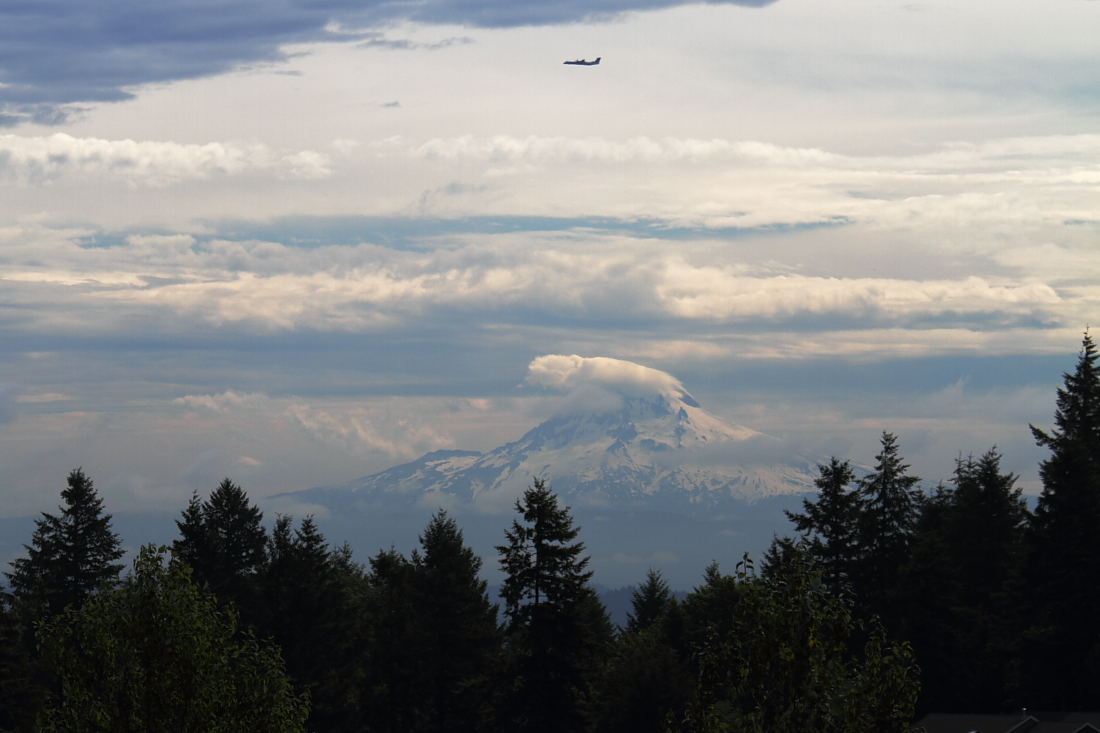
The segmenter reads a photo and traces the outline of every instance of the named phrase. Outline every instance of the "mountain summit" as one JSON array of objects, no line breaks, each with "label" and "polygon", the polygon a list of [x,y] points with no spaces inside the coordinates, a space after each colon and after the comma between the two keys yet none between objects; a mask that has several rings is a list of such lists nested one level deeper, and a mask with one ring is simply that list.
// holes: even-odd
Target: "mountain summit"
[{"label": "mountain summit", "polygon": [[416,460],[340,486],[324,487],[285,495],[302,502],[334,507],[347,504],[464,507],[487,513],[507,512],[534,477],[542,477],[573,507],[664,510],[690,514],[722,514],[725,508],[772,496],[814,491],[815,462],[796,456],[786,456],[781,441],[749,429],[728,424],[706,412],[675,378],[664,372],[613,358],[548,355],[532,361],[526,384],[564,393],[558,413],[513,442],[484,453],[465,451],[435,451]]}]

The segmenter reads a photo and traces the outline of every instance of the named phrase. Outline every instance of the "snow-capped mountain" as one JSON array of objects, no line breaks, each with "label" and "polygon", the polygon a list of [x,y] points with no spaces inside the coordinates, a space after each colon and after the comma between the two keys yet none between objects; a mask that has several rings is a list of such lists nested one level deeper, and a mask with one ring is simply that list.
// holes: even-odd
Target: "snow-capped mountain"
[{"label": "snow-capped mountain", "polygon": [[[611,367],[624,364],[641,371],[624,385],[621,378],[571,386],[571,409],[538,425],[518,440],[485,453],[466,451],[435,451],[412,462],[338,486],[316,488],[284,495],[304,504],[317,504],[332,508],[352,504],[379,506],[463,507],[490,513],[510,511],[515,500],[536,476],[545,479],[571,507],[668,510],[692,515],[722,513],[724,508],[779,495],[814,491],[815,462],[795,455],[785,455],[782,442],[744,427],[729,425],[704,411],[679,383],[665,373],[606,358]],[[552,357],[593,362],[579,357]],[[654,379],[650,372],[668,379]]]}]

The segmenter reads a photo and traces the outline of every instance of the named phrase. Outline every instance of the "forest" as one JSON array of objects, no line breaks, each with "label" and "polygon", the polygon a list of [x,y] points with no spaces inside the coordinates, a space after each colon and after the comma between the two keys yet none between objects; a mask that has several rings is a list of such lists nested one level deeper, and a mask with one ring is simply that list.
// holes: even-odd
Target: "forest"
[{"label": "forest", "polygon": [[680,601],[655,569],[638,585],[625,629],[614,626],[592,587],[581,530],[547,484],[537,478],[523,496],[497,550],[504,579],[497,604],[456,521],[441,510],[430,519],[410,556],[385,550],[361,564],[347,545],[332,545],[309,518],[277,517],[270,531],[242,488],[227,478],[204,499],[194,494],[177,521],[178,535],[169,547],[143,547],[127,571],[120,542],[90,478],[78,469],[69,474],[59,513],[42,515],[22,557],[12,562],[0,606],[0,731],[282,731],[610,733],[660,731],[904,731],[923,713],[1100,709],[1100,409],[1098,354],[1087,332],[1076,366],[1057,393],[1052,431],[1030,428],[1049,455],[1039,466],[1043,489],[1032,512],[996,449],[957,458],[952,480],[925,493],[906,465],[896,436],[884,431],[875,466],[859,479],[849,462],[835,457],[818,468],[817,489],[790,518],[795,536],[777,538],[761,559],[746,557],[730,574],[711,564],[698,587]]}]

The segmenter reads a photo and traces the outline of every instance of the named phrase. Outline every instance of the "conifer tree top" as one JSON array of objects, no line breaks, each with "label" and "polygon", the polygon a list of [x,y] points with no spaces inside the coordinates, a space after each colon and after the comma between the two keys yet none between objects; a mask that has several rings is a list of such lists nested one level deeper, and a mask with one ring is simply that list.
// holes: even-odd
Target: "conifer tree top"
[{"label": "conifer tree top", "polygon": [[12,572],[5,573],[16,597],[34,604],[47,603],[51,612],[56,613],[69,605],[78,605],[103,584],[117,576],[124,566],[115,562],[123,556],[118,535],[111,530],[111,516],[103,513],[102,501],[96,493],[92,480],[79,467],[68,475],[66,488],[60,493],[64,501],[60,515],[45,514],[37,521],[30,545],[23,545],[28,556],[11,562]]},{"label": "conifer tree top", "polygon": [[1056,411],[1054,421],[1057,428],[1048,433],[1031,424],[1030,428],[1038,444],[1055,449],[1065,441],[1080,441],[1093,446],[1100,446],[1100,370],[1097,366],[1098,354],[1090,335],[1086,329],[1077,365],[1073,373],[1063,373],[1064,386],[1057,389]]}]

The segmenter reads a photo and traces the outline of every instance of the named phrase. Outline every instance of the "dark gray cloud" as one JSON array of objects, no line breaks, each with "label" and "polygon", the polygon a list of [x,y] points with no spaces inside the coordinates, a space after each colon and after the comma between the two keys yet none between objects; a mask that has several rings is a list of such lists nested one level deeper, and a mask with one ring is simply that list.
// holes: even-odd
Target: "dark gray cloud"
[{"label": "dark gray cloud", "polygon": [[[70,106],[82,102],[106,102],[127,99],[134,85],[201,77],[224,72],[243,64],[282,61],[281,45],[292,42],[349,39],[347,28],[359,28],[366,43],[405,47],[400,41],[380,41],[377,28],[398,20],[492,28],[555,24],[607,19],[623,13],[682,5],[684,0],[548,0],[522,4],[507,0],[430,0],[414,3],[361,0],[170,0],[154,3],[131,0],[14,0],[0,4],[0,127],[31,121],[40,123],[63,122],[75,113]],[[717,0],[722,4],[764,6],[775,0]],[[333,22],[341,26],[339,34],[326,30]]]}]

